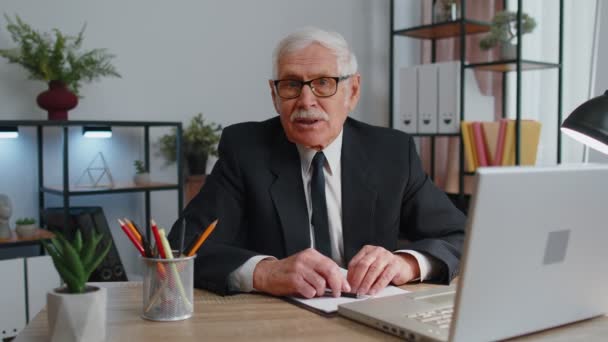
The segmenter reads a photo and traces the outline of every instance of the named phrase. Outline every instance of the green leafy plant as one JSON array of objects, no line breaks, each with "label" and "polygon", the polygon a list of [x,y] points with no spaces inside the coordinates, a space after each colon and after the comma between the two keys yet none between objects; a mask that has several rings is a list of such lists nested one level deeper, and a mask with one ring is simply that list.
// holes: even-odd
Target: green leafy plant
[{"label": "green leafy plant", "polygon": [[145,165],[144,167],[144,162],[140,160],[135,160],[134,162],[134,166],[136,170],[136,174],[142,174],[146,172]]},{"label": "green leafy plant", "polygon": [[[205,160],[208,155],[217,156],[217,143],[219,143],[222,126],[215,123],[207,123],[203,117],[201,112],[191,119],[189,126],[183,131],[182,142],[182,152],[186,159],[186,163],[191,158],[198,156],[204,156]],[[172,133],[161,136],[158,141],[160,155],[164,157],[168,165],[176,161],[176,130],[173,128]]]},{"label": "green leafy plant", "polygon": [[[491,27],[489,34],[480,40],[480,49],[487,50],[499,44],[503,44],[510,43],[517,35],[517,13],[510,11],[500,11],[493,17]],[[536,26],[536,21],[526,13],[522,13],[522,34],[524,34],[532,32]]]},{"label": "green leafy plant", "polygon": [[29,225],[37,223],[35,222],[37,221],[33,218],[30,217],[26,218],[21,218],[16,220],[16,224],[19,225]]},{"label": "green leafy plant", "polygon": [[92,273],[104,259],[109,251],[112,244],[109,239],[103,247],[102,245],[103,235],[95,232],[94,230],[83,240],[81,231],[77,229],[73,242],[68,241],[61,233],[55,233],[55,237],[47,241],[42,240],[45,249],[52,258],[55,267],[63,280],[66,284],[69,293],[84,293],[85,289],[86,283]]},{"label": "green leafy plant", "polygon": [[82,45],[86,23],[77,36],[66,35],[54,28],[51,33],[40,33],[23,21],[19,16],[15,16],[15,21],[5,14],[6,19],[8,23],[7,28],[11,35],[12,40],[19,46],[11,49],[0,49],[0,56],[8,59],[10,63],[19,64],[29,72],[29,79],[46,81],[59,81],[67,85],[71,91],[78,95],[81,87],[81,82],[91,82],[103,76],[121,77],[114,67],[110,62],[114,55],[110,54],[104,49],[93,49],[88,51],[80,52]]}]

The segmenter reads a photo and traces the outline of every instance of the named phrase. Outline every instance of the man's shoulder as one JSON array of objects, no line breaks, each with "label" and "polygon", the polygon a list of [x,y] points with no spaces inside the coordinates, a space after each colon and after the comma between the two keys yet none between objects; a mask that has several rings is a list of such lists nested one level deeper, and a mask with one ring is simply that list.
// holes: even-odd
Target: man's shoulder
[{"label": "man's shoulder", "polygon": [[252,142],[266,140],[271,137],[276,136],[276,133],[282,131],[282,127],[278,116],[263,121],[255,122],[243,122],[230,125],[224,128],[222,132],[222,138],[224,139]]},{"label": "man's shoulder", "polygon": [[392,128],[377,126],[365,123],[352,118],[348,118],[345,124],[347,125],[348,129],[360,139],[372,140],[376,142],[397,143],[405,143],[409,142],[411,136],[404,132]]},{"label": "man's shoulder", "polygon": [[224,128],[224,132],[234,133],[249,132],[254,134],[257,133],[264,133],[271,130],[281,129],[281,125],[279,117],[275,115],[275,117],[262,121],[252,121],[236,123],[228,126]]}]

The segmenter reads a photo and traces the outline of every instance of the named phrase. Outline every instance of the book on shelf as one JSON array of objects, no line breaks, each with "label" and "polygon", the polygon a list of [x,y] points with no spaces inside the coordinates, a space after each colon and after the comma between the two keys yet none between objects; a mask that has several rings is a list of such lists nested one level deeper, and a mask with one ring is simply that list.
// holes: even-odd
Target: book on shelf
[{"label": "book on shelf", "polygon": [[488,165],[495,165],[497,150],[497,144],[499,139],[499,135],[500,123],[496,121],[489,122],[481,122],[483,134],[486,143],[488,160]]},{"label": "book on shelf", "polygon": [[515,165],[515,120],[507,120],[506,132],[505,134],[503,146],[503,154],[500,165],[505,166]]},{"label": "book on shelf", "polygon": [[[461,122],[461,126],[465,157],[465,172],[474,172],[479,166],[508,166],[515,165],[515,149],[516,121],[503,119],[497,122],[473,122],[465,121]],[[520,120],[520,161],[519,165],[535,165],[538,147],[541,131],[541,123],[533,120]]]},{"label": "book on shelf", "polygon": [[488,156],[486,144],[482,130],[481,122],[473,122],[472,125],[473,139],[477,156],[476,160],[477,159],[479,166],[489,166],[488,160]]},{"label": "book on shelf", "polygon": [[493,164],[494,166],[498,166],[502,165],[502,160],[504,153],[504,147],[506,132],[507,130],[508,120],[502,118],[499,122],[499,129],[498,136],[496,144],[495,156]]},{"label": "book on shelf", "polygon": [[473,148],[473,145],[471,137],[470,128],[471,123],[466,121],[462,121],[461,124],[462,137],[464,148],[465,168],[465,172],[474,172],[476,168],[475,155]]}]

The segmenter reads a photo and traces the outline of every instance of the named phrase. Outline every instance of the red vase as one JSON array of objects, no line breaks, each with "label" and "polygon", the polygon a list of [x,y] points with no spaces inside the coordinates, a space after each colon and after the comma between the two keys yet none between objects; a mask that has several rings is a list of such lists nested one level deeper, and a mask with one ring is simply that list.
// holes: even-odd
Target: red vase
[{"label": "red vase", "polygon": [[40,107],[48,111],[48,120],[67,120],[67,111],[75,108],[78,103],[78,97],[68,89],[64,82],[54,80],[49,82],[49,89],[38,95],[37,102]]}]

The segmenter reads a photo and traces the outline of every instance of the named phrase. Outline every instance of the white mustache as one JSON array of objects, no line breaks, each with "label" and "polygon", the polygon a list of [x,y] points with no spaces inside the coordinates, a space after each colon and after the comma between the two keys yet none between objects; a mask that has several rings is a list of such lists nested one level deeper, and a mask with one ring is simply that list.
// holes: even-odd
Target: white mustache
[{"label": "white mustache", "polygon": [[293,112],[290,117],[290,121],[292,122],[298,119],[321,120],[325,121],[329,121],[329,115],[323,111],[311,110],[298,110],[294,112]]}]

